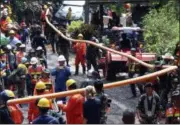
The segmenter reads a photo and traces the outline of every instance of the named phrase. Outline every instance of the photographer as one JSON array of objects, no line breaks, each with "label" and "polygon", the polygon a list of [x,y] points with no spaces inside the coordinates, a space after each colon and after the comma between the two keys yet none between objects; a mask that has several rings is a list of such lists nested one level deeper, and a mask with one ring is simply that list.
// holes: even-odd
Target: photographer
[{"label": "photographer", "polygon": [[109,110],[111,101],[104,92],[103,86],[103,82],[100,80],[98,80],[94,82],[94,87],[96,91],[96,98],[100,99],[101,103],[101,113],[100,117],[101,115],[100,120],[100,124],[106,124],[107,118],[107,113]]}]

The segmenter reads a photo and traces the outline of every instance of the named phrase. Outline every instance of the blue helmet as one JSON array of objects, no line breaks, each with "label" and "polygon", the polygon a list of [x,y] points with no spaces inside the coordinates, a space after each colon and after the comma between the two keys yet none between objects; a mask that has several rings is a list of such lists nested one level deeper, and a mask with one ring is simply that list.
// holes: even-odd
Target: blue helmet
[{"label": "blue helmet", "polygon": [[26,63],[27,62],[27,58],[25,57],[24,56],[21,60],[21,63]]}]

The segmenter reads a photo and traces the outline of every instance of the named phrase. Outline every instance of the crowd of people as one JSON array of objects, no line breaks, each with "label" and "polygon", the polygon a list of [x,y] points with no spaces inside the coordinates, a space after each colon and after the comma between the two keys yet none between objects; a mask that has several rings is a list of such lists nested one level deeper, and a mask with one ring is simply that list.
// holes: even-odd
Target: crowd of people
[{"label": "crowd of people", "polygon": [[[11,104],[13,105],[8,105],[8,101],[12,99],[32,96],[48,94],[70,90],[77,90],[80,83],[71,78],[72,73],[70,69],[69,60],[69,50],[71,46],[76,55],[75,60],[75,75],[79,75],[79,64],[81,63],[84,75],[85,73],[89,78],[81,83],[80,87],[85,89],[84,93],[71,95],[67,100],[67,97],[52,99],[43,98],[33,101],[28,104],[28,115],[27,119],[29,124],[102,124],[106,124],[107,120],[107,115],[111,105],[111,100],[104,92],[103,86],[104,84],[100,77],[100,74],[98,70],[97,58],[101,56],[99,49],[91,45],[81,42],[73,44],[59,36],[56,45],[56,50],[59,55],[57,67],[52,70],[48,69],[47,56],[47,41],[50,40],[52,44],[52,51],[55,52],[54,46],[54,37],[55,33],[49,33],[45,19],[45,10],[49,7],[46,5],[43,7],[41,18],[41,23],[34,21],[32,25],[27,26],[24,20],[20,23],[18,28],[12,24],[10,17],[11,12],[7,8],[6,4],[5,4],[1,19],[1,31],[8,39],[8,45],[1,45],[0,52],[0,122],[2,124],[22,124],[25,118],[21,109],[24,105]],[[122,121],[126,124],[135,124],[135,117],[136,115],[141,123],[158,123],[159,119],[163,117],[163,111],[166,118],[166,123],[179,123],[180,111],[180,95],[179,70],[149,80],[145,85],[141,83],[137,83],[141,95],[137,107],[137,111],[124,110]],[[174,57],[168,53],[161,57],[159,57],[155,63],[155,71],[161,70],[163,65],[179,65],[180,44],[178,42],[175,52]],[[145,72],[141,73],[138,64],[132,60],[128,60],[127,67],[128,65],[128,70],[129,78],[145,75]],[[130,84],[133,96],[133,97],[137,97],[136,84]],[[135,57],[136,48],[131,48],[131,55]],[[85,39],[81,33],[76,37],[80,40]],[[90,40],[98,43],[98,40],[94,37]],[[31,44],[31,49],[27,51],[29,41]],[[63,116],[64,112],[67,115],[65,120]],[[94,71],[90,72],[92,64]],[[61,29],[66,36],[65,29]],[[49,39],[48,36],[51,36],[53,39]],[[58,25],[57,22],[53,25]],[[42,35],[44,30],[44,35]],[[52,79],[53,76],[55,80]]]}]

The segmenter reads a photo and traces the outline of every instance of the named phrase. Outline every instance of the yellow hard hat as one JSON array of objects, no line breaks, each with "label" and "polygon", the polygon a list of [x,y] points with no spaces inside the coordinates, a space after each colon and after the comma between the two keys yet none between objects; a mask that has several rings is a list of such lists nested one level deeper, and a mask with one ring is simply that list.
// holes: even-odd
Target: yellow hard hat
[{"label": "yellow hard hat", "polygon": [[10,90],[5,90],[5,92],[9,98],[15,98],[15,94]]},{"label": "yellow hard hat", "polygon": [[45,10],[46,9],[49,7],[46,5],[43,6]]},{"label": "yellow hard hat", "polygon": [[5,53],[1,48],[0,50],[0,54],[4,54]]},{"label": "yellow hard hat", "polygon": [[36,84],[35,89],[38,90],[46,89],[46,86],[44,82],[40,81],[37,83]]},{"label": "yellow hard hat", "polygon": [[79,37],[83,38],[83,34],[79,34],[78,37],[79,39]]},{"label": "yellow hard hat", "polygon": [[15,31],[14,30],[10,30],[9,33],[10,34],[15,34]]},{"label": "yellow hard hat", "polygon": [[50,108],[50,103],[48,99],[46,98],[41,98],[38,102],[37,106],[43,108]]},{"label": "yellow hard hat", "polygon": [[67,88],[72,85],[76,83],[77,82],[73,79],[70,79],[66,81],[66,86]]}]

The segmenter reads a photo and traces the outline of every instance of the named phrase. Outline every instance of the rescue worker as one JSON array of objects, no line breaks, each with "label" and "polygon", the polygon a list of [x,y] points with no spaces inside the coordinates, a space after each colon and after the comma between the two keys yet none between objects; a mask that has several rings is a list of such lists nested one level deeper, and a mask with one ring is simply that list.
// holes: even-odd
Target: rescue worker
[{"label": "rescue worker", "polygon": [[[57,103],[59,107],[62,111],[66,112],[67,125],[68,124],[83,124],[83,109],[84,97],[80,94],[75,94],[71,96],[70,97],[66,105],[65,105],[61,102],[60,101]],[[66,85],[67,89],[69,90],[73,90],[77,89],[76,81],[72,79],[68,79],[70,80],[67,80]]]},{"label": "rescue worker", "polygon": [[[36,104],[36,101],[34,101],[30,103],[29,105],[28,116],[28,120],[30,124],[33,120],[34,120],[39,116],[39,112],[38,108]],[[34,95],[33,93],[34,97],[36,95],[42,95],[47,94],[45,90],[46,90],[46,88],[45,84],[41,81],[39,82],[37,82],[34,90]]]},{"label": "rescue worker", "polygon": [[[76,68],[75,71],[75,75],[78,75],[79,73],[79,63],[81,63],[83,70],[83,74],[87,73],[86,72],[85,60],[86,56],[86,43],[84,43],[80,42],[81,43],[77,42],[79,43],[76,43],[73,47],[76,53],[75,64]],[[83,40],[83,35],[81,34],[79,34],[78,37],[79,40]]]},{"label": "rescue worker", "polygon": [[[65,57],[67,66],[69,66],[69,53],[70,45],[70,41],[67,40],[60,36],[59,36],[58,40],[56,44],[56,50],[59,55],[63,55]],[[62,28],[60,29],[65,36],[66,36],[66,32],[65,29]]]},{"label": "rescue worker", "polygon": [[33,20],[32,24],[30,28],[30,35],[31,33],[30,38],[31,42],[36,34],[36,32],[40,30],[41,31],[42,30],[40,25],[38,24],[41,24],[37,22],[39,21]]},{"label": "rescue worker", "polygon": [[100,99],[96,98],[95,99],[95,94],[96,94],[95,90],[93,86],[87,86],[85,90],[86,100],[83,105],[83,112],[84,120],[84,124],[100,124],[101,114],[101,103]]},{"label": "rescue worker", "polygon": [[9,87],[8,80],[8,76],[9,76],[11,72],[10,67],[7,61],[6,62],[6,57],[5,53],[1,48],[0,51],[0,74],[1,82],[5,84],[1,84],[0,87],[2,87],[1,89],[5,88],[3,87],[7,88]]},{"label": "rescue worker", "polygon": [[107,118],[107,113],[109,112],[111,101],[104,92],[103,85],[104,84],[101,80],[97,80],[94,82],[94,86],[96,93],[96,98],[100,99],[101,103],[101,113],[100,120],[100,124],[106,124]]},{"label": "rescue worker", "polygon": [[[92,65],[95,71],[100,72],[98,70],[97,59],[101,58],[100,57],[99,49],[96,47],[92,45],[88,45],[87,48],[86,56],[87,62],[87,70],[89,71],[91,69],[91,65]],[[94,36],[91,41],[96,42],[96,38]]]},{"label": "rescue worker", "polygon": [[32,44],[31,44],[34,49],[35,49],[36,51],[37,47],[41,46],[43,49],[45,55],[46,57],[46,50],[45,43],[47,43],[46,38],[45,37],[41,35],[41,31],[39,29],[36,33],[36,34],[33,39]]},{"label": "rescue worker", "polygon": [[[138,74],[136,73],[139,73],[139,69],[138,64],[134,61],[130,59],[129,59],[127,63],[128,67],[128,74],[129,78],[133,78],[137,76],[134,76]],[[135,97],[137,96],[136,93],[136,85],[134,84],[130,84],[131,90],[134,98]],[[136,49],[135,48],[131,48],[131,55],[135,57],[136,57]],[[141,87],[140,85],[138,86],[141,93],[143,93],[142,85]]]},{"label": "rescue worker", "polygon": [[25,44],[26,44],[28,36],[29,36],[28,29],[26,28],[27,26],[25,22],[24,21],[20,24],[21,28],[20,33],[22,43]]},{"label": "rescue worker", "polygon": [[42,65],[38,65],[38,59],[36,57],[32,57],[31,60],[30,64],[32,65],[28,68],[28,72],[31,80],[31,88],[29,88],[33,94],[33,92],[35,87],[35,85],[39,80],[42,73],[43,69]]},{"label": "rescue worker", "polygon": [[47,5],[43,5],[43,7],[41,13],[41,17],[40,17],[42,24],[46,23],[45,19],[46,15],[46,10],[47,12],[48,6]]},{"label": "rescue worker", "polygon": [[20,51],[20,47],[22,43],[19,41],[17,41],[16,46],[16,52],[19,52]]},{"label": "rescue worker", "polygon": [[90,72],[90,70],[87,74],[87,79],[85,80],[81,83],[80,88],[84,88],[88,86],[89,85],[94,85],[94,82],[99,79],[100,79],[99,73],[95,71]]},{"label": "rescue worker", "polygon": [[0,100],[4,102],[4,103],[0,109],[0,121],[1,121],[0,123],[8,124],[6,123],[14,124],[12,123],[18,124],[22,124],[23,120],[24,120],[23,115],[18,105],[15,104],[7,105],[7,101],[15,98],[15,96],[13,92],[9,90],[5,90],[1,92],[0,95]]},{"label": "rescue worker", "polygon": [[48,116],[48,111],[50,108],[50,104],[49,100],[45,98],[42,98],[38,100],[37,105],[38,108],[40,112],[40,115],[34,120],[33,120],[32,124],[59,124],[58,120],[53,117],[49,115]]},{"label": "rescue worker", "polygon": [[72,18],[71,20],[72,16],[72,11],[71,7],[69,7],[68,12],[66,16],[67,21],[68,19],[68,24],[71,25],[71,22]]},{"label": "rescue worker", "polygon": [[[52,70],[51,75],[54,76],[55,76],[55,92],[59,92],[66,91],[66,82],[69,78],[70,74],[71,76],[70,68],[65,66],[65,62],[66,60],[64,56],[62,55],[61,54],[58,58],[58,63],[59,63],[56,68]],[[66,99],[64,96],[64,98],[56,99],[59,100],[63,100],[65,103]]]},{"label": "rescue worker", "polygon": [[180,100],[179,102],[180,94],[180,85],[178,85],[174,91],[172,93],[172,98],[171,96],[172,100],[172,105],[167,108],[166,115],[166,124],[180,124]]},{"label": "rescue worker", "polygon": [[6,63],[8,63],[10,67],[10,70],[13,71],[16,67],[16,58],[13,52],[12,51],[12,46],[8,44],[6,47]]},{"label": "rescue worker", "polygon": [[48,67],[47,64],[47,60],[43,52],[43,49],[40,45],[39,48],[38,46],[36,50],[37,54],[36,52],[37,56],[38,60],[39,59],[40,64],[46,68]]},{"label": "rescue worker", "polygon": [[156,92],[154,92],[152,86],[153,88],[152,83],[148,83],[145,85],[145,89],[146,93],[142,95],[141,96],[138,103],[137,110],[139,120],[141,124],[155,124],[159,121],[157,121],[160,114],[160,99]]},{"label": "rescue worker", "polygon": [[1,91],[0,96],[0,124],[15,124],[10,114],[7,106],[5,102],[6,101],[3,101],[1,93],[2,93]]},{"label": "rescue worker", "polygon": [[135,113],[133,111],[126,109],[123,113],[123,115],[122,120],[124,124],[135,124]]},{"label": "rescue worker", "polygon": [[26,48],[25,44],[21,44],[20,47],[19,53],[18,51],[16,54],[16,63],[17,65],[21,63],[22,57],[25,57],[26,55],[25,50],[25,46]]},{"label": "rescue worker", "polygon": [[1,29],[3,33],[7,33],[8,28],[7,27],[8,24],[11,23],[12,23],[12,21],[10,17],[9,16],[8,12],[4,9],[2,15],[0,25],[1,23]]},{"label": "rescue worker", "polygon": [[46,86],[46,90],[50,93],[54,93],[54,84],[53,86],[52,81],[50,77],[50,70],[48,69],[44,69],[41,75],[40,81],[44,82]]},{"label": "rescue worker", "polygon": [[32,57],[36,57],[36,51],[34,49],[30,49],[28,54],[27,57],[29,64],[30,62],[30,61]]},{"label": "rescue worker", "polygon": [[16,49],[16,44],[20,42],[18,39],[18,38],[15,37],[15,33],[16,34],[14,30],[10,30],[9,33],[10,38],[9,36],[9,42],[8,43],[13,47]]},{"label": "rescue worker", "polygon": [[16,69],[12,72],[8,78],[10,81],[11,79],[11,83],[12,81],[14,85],[17,85],[17,89],[18,89],[17,93],[19,98],[22,97],[26,96],[25,95],[25,88],[26,80],[26,76],[28,72],[28,70],[25,64],[27,62],[27,58],[23,57],[21,60],[21,62],[18,66],[17,69]]}]

